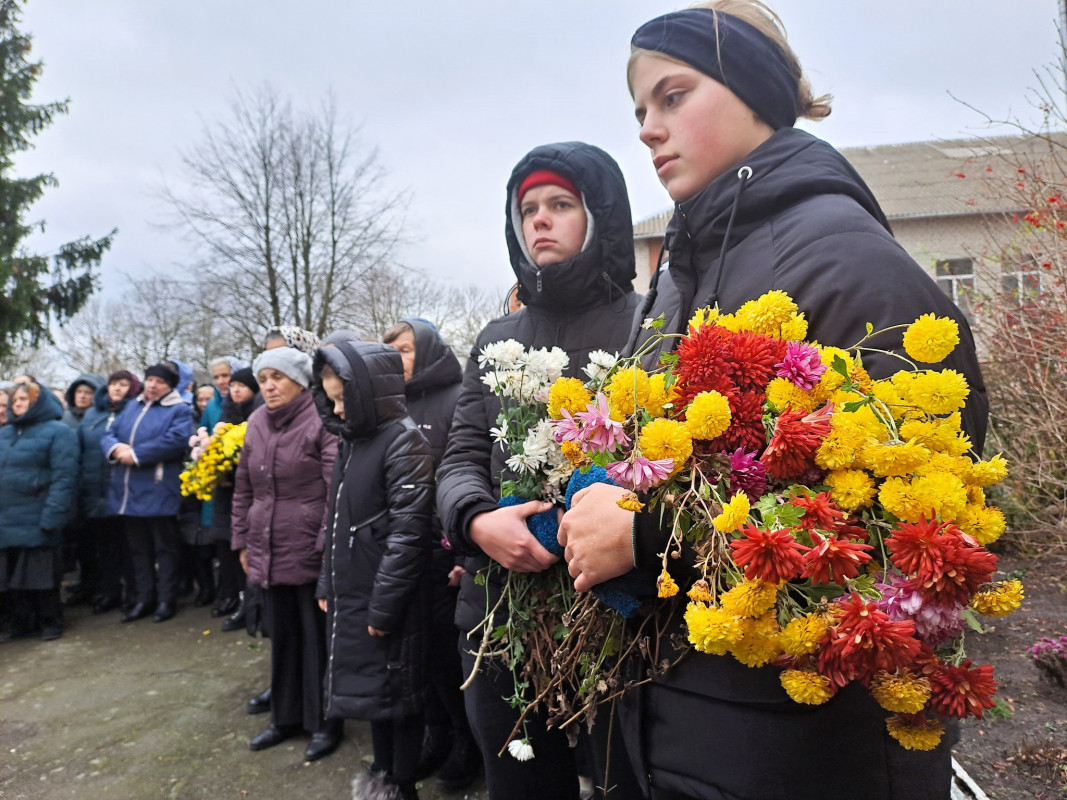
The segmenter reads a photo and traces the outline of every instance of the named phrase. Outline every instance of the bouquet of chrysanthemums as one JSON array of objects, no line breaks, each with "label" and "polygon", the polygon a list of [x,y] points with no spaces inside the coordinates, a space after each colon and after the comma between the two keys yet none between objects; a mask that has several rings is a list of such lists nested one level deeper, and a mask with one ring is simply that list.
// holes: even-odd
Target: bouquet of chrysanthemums
[{"label": "bouquet of chrysanthemums", "polygon": [[[807,321],[788,294],[773,290],[728,315],[709,308],[698,311],[670,353],[650,373],[640,366],[641,353],[620,362],[596,385],[565,377],[551,385],[547,407],[561,451],[580,470],[605,469],[605,479],[628,490],[619,506],[656,513],[669,533],[655,597],[643,605],[645,617],[682,599],[672,563],[695,568],[685,590],[684,633],[693,649],[718,656],[730,655],[750,667],[777,666],[785,692],[798,703],[822,704],[851,681],[861,681],[888,712],[888,730],[905,748],[932,749],[944,733],[940,717],[979,716],[993,704],[992,666],[974,666],[963,649],[965,631],[982,629],[975,615],[1002,616],[1020,606],[1023,586],[1017,581],[992,581],[997,558],[984,548],[1004,532],[1004,515],[986,502],[984,490],[1006,477],[1007,465],[1001,456],[978,461],[960,424],[969,388],[962,374],[918,367],[943,361],[959,342],[957,324],[926,314],[903,330],[903,353],[876,351],[900,359],[901,370],[885,380],[871,380],[861,356],[888,332],[872,330],[849,351],[805,341]],[[667,667],[647,638],[655,625],[603,633],[610,615],[588,612],[577,600],[552,663],[574,665],[575,675],[559,668],[532,688],[551,705],[567,687],[581,687],[564,705],[578,717],[619,687],[617,667],[602,658],[605,640],[614,652],[642,654],[652,677]],[[665,336],[657,332],[645,347],[660,346]]]},{"label": "bouquet of chrysanthemums", "polygon": [[217,487],[231,483],[241,452],[248,423],[237,424],[227,423],[217,427],[214,435],[209,435],[206,428],[201,427],[190,439],[191,457],[180,476],[182,496],[194,495],[198,500],[211,501]]}]

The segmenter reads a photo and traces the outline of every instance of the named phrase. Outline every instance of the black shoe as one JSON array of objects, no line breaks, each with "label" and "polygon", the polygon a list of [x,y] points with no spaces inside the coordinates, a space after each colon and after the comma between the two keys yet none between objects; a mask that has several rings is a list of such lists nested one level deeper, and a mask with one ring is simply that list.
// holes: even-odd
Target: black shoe
[{"label": "black shoe", "polygon": [[318,760],[327,756],[334,752],[337,748],[341,739],[341,734],[332,732],[317,732],[313,734],[305,752],[305,761],[309,762]]},{"label": "black shoe", "polygon": [[116,597],[98,596],[94,601],[92,605],[92,614],[97,615],[103,614],[120,607],[120,600]]},{"label": "black shoe", "polygon": [[212,604],[215,599],[215,592],[212,586],[200,586],[193,602],[193,607],[203,607]]},{"label": "black shoe", "polygon": [[479,749],[471,735],[458,735],[454,742],[447,761],[436,773],[436,780],[443,790],[450,792],[457,791],[467,787],[479,777],[483,770],[483,760]]},{"label": "black shoe", "polygon": [[240,601],[238,597],[230,597],[228,598],[218,598],[215,605],[212,609],[211,616],[215,618],[219,618],[232,615],[237,609]]},{"label": "black shoe", "polygon": [[121,623],[126,623],[142,619],[152,613],[154,604],[140,602],[133,605],[121,618]]},{"label": "black shoe", "polygon": [[62,625],[47,625],[42,628],[41,635],[41,639],[44,641],[52,641],[61,638],[64,632],[64,629]]},{"label": "black shoe", "polygon": [[69,587],[67,597],[64,603],[65,606],[70,607],[89,604],[92,598],[92,592],[83,584],[79,583]]},{"label": "black shoe", "polygon": [[447,725],[432,725],[427,728],[415,776],[417,781],[424,780],[441,768],[448,758],[453,746],[451,728]]},{"label": "black shoe", "polygon": [[164,601],[164,602],[159,603],[154,615],[154,621],[158,623],[166,621],[174,617],[176,613],[176,609],[173,603]]},{"label": "black shoe", "polygon": [[299,731],[299,726],[277,726],[272,723],[265,730],[250,741],[249,746],[252,751],[259,751],[273,747],[281,743],[295,735]]},{"label": "black shoe", "polygon": [[0,635],[0,643],[13,641],[31,636],[34,632],[32,628],[27,626],[16,626],[4,631]]},{"label": "black shoe", "polygon": [[246,624],[244,604],[243,593],[242,593],[236,609],[230,617],[223,622],[222,629],[225,633],[239,630],[246,628]]},{"label": "black shoe", "polygon": [[271,697],[272,693],[270,685],[264,691],[251,698],[247,704],[247,714],[254,715],[268,712],[271,707]]}]

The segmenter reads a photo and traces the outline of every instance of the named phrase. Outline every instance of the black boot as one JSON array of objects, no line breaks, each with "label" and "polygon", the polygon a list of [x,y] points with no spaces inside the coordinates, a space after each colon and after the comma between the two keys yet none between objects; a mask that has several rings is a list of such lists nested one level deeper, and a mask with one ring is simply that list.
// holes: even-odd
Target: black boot
[{"label": "black boot", "polygon": [[424,780],[434,773],[445,764],[452,749],[451,727],[447,725],[428,725],[423,743],[419,761],[416,771],[416,780]]},{"label": "black boot", "polygon": [[229,632],[239,630],[245,627],[244,592],[239,593],[239,600],[238,607],[230,617],[223,622],[222,631]]},{"label": "black boot", "polygon": [[436,779],[444,791],[453,792],[465,788],[475,781],[481,775],[483,768],[483,763],[480,751],[472,736],[468,733],[456,736],[447,760],[436,773]]},{"label": "black boot", "polygon": [[265,690],[251,698],[247,704],[247,714],[252,715],[269,712],[271,708],[272,689],[269,685]]}]

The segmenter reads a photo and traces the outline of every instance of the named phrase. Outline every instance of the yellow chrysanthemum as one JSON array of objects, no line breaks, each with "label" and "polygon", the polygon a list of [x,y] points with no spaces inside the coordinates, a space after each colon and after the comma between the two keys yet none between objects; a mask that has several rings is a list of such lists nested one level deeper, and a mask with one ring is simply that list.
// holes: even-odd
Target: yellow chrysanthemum
[{"label": "yellow chrysanthemum", "polygon": [[868,432],[860,422],[859,418],[847,413],[839,413],[831,417],[831,432],[820,445],[815,455],[815,463],[825,469],[843,469],[852,466],[865,447],[873,441]]},{"label": "yellow chrysanthemum", "polygon": [[667,374],[659,373],[649,378],[649,392],[646,409],[649,415],[656,418],[665,416],[666,412],[664,406],[675,401],[677,397],[674,386],[667,387]]},{"label": "yellow chrysanthemum", "polygon": [[1017,580],[995,582],[990,588],[979,591],[971,599],[971,607],[980,614],[991,617],[1001,617],[1009,615],[1020,607],[1024,597],[1023,586],[1021,582]]},{"label": "yellow chrysanthemum", "polygon": [[980,487],[972,485],[966,485],[969,506],[978,507],[986,506],[986,500],[984,490]]},{"label": "yellow chrysanthemum", "polygon": [[651,387],[648,374],[641,367],[630,367],[616,372],[612,377],[605,388],[605,392],[609,398],[611,417],[619,422],[634,414],[636,409],[647,405]]},{"label": "yellow chrysanthemum", "polygon": [[944,724],[938,719],[925,719],[920,722],[914,722],[910,717],[906,718],[895,715],[888,718],[886,723],[889,734],[905,748],[911,750],[927,751],[935,749],[940,742],[944,732]]},{"label": "yellow chrysanthemum", "polygon": [[564,441],[560,446],[562,453],[568,460],[572,466],[577,467],[590,460],[576,441]]},{"label": "yellow chrysanthemum", "polygon": [[742,323],[736,314],[720,314],[715,320],[714,324],[736,333],[743,330]]},{"label": "yellow chrysanthemum", "polygon": [[687,426],[692,439],[701,440],[712,440],[723,434],[730,426],[731,416],[728,399],[716,391],[699,392],[690,403],[686,410]]},{"label": "yellow chrysanthemum", "polygon": [[732,645],[729,650],[738,661],[750,667],[758,667],[763,666],[778,657],[782,651],[779,641],[780,630],[773,613],[769,613],[757,618],[746,617],[739,620],[742,637]]},{"label": "yellow chrysanthemum", "polygon": [[949,318],[938,317],[933,314],[925,314],[921,316],[906,329],[903,338],[903,345],[906,353],[915,361],[934,364],[944,360],[960,342],[958,323]]},{"label": "yellow chrysanthemum", "polygon": [[872,504],[877,492],[874,480],[863,470],[842,469],[830,471],[825,480],[826,484],[830,486],[832,499],[843,510],[849,513],[868,507]]},{"label": "yellow chrysanthemum", "polygon": [[797,305],[786,292],[779,290],[771,290],[754,300],[744,303],[736,313],[742,329],[781,339],[782,328],[791,322],[798,311]]},{"label": "yellow chrysanthemum", "polygon": [[792,315],[781,327],[781,339],[784,341],[803,341],[807,338],[808,324],[803,312]]},{"label": "yellow chrysanthemum", "polygon": [[916,502],[928,509],[927,516],[935,514],[943,520],[954,519],[961,514],[967,505],[967,497],[966,488],[958,477],[949,473],[932,473],[916,478],[912,485]]},{"label": "yellow chrysanthemum", "polygon": [[712,523],[716,530],[722,533],[731,533],[740,529],[747,522],[751,507],[748,497],[744,492],[738,492],[728,502],[723,504],[722,512],[712,519]]},{"label": "yellow chrysanthemum", "polygon": [[931,420],[911,419],[902,422],[899,429],[901,438],[906,440],[913,439],[931,451],[942,452],[953,449],[960,433],[961,417],[957,411],[945,418],[936,418]]},{"label": "yellow chrysanthemum", "polygon": [[778,410],[783,412],[789,408],[795,408],[813,412],[815,408],[815,400],[811,393],[802,389],[791,381],[784,378],[774,378],[768,385],[766,391],[767,398]]},{"label": "yellow chrysanthemum", "polygon": [[725,612],[720,608],[711,607],[702,603],[690,602],[687,607],[684,617],[688,630],[688,641],[700,652],[717,655],[725,655],[733,644],[740,639],[742,633],[738,618]]},{"label": "yellow chrysanthemum", "polygon": [[678,594],[679,590],[678,585],[670,574],[664,568],[657,580],[657,594],[658,598],[663,599],[669,598]]},{"label": "yellow chrysanthemum", "polygon": [[687,597],[694,602],[703,603],[712,603],[714,598],[706,580],[702,579],[694,583],[687,593]]},{"label": "yellow chrysanthemum", "polygon": [[928,460],[931,454],[928,450],[913,440],[905,442],[893,443],[870,443],[861,452],[862,461],[875,475],[881,477],[906,475]]},{"label": "yellow chrysanthemum", "polygon": [[909,522],[915,523],[930,515],[930,509],[923,506],[923,501],[918,498],[912,486],[912,482],[901,478],[892,477],[886,479],[879,488],[878,497],[883,507],[899,519]]},{"label": "yellow chrysanthemum", "polygon": [[783,671],[780,677],[780,681],[788,696],[795,702],[810,705],[820,705],[828,701],[834,694],[829,678],[811,670],[803,670],[789,669]]},{"label": "yellow chrysanthemum", "polygon": [[826,619],[821,615],[809,614],[802,617],[792,619],[783,629],[779,637],[779,641],[785,653],[791,656],[799,657],[815,653],[826,634],[828,629]]},{"label": "yellow chrysanthemum", "polygon": [[840,418],[840,423],[861,429],[877,441],[887,441],[891,436],[891,432],[875,412],[870,404],[864,405],[850,411],[844,411],[846,404],[862,399],[857,393],[838,390],[830,398],[835,407],[835,419]]},{"label": "yellow chrysanthemum", "polygon": [[932,453],[928,461],[916,468],[915,475],[920,476],[934,475],[942,473],[947,473],[959,478],[962,482],[970,476],[971,462],[969,458],[950,455],[946,453]]},{"label": "yellow chrysanthemum", "polygon": [[774,607],[777,599],[777,589],[775,585],[758,580],[750,580],[746,579],[723,594],[720,598],[721,607],[729,613],[742,617],[758,617]]},{"label": "yellow chrysanthemum", "polygon": [[[872,383],[870,393],[887,408],[895,420],[900,420],[906,415],[910,407],[904,400],[900,392],[890,380],[880,380]],[[904,438],[911,438],[910,435]]]},{"label": "yellow chrysanthemum", "polygon": [[562,411],[566,410],[572,415],[585,410],[587,406],[592,400],[592,395],[580,379],[563,377],[556,380],[549,389],[548,416],[553,419],[562,419]]},{"label": "yellow chrysanthemum", "polygon": [[913,377],[907,387],[907,397],[909,401],[927,413],[938,415],[951,413],[963,408],[970,391],[964,376],[953,370],[944,370],[940,371],[926,371],[913,373]]},{"label": "yellow chrysanthemum", "polygon": [[922,710],[931,696],[931,687],[928,679],[915,675],[910,670],[904,669],[896,673],[890,673],[884,670],[879,671],[873,678],[870,691],[873,698],[886,710],[901,713],[914,714]]},{"label": "yellow chrysanthemum", "polygon": [[970,465],[970,474],[964,479],[966,483],[980,487],[988,487],[1003,480],[1008,475],[1008,463],[999,453],[986,461],[975,462]]},{"label": "yellow chrysanthemum", "polygon": [[1006,529],[1006,520],[1000,508],[968,505],[956,516],[956,522],[964,532],[974,537],[981,545],[985,546],[997,541]]},{"label": "yellow chrysanthemum", "polygon": [[667,419],[654,419],[642,428],[639,440],[639,447],[642,455],[651,460],[672,459],[674,464],[672,471],[672,475],[680,471],[684,466],[692,454],[692,441],[685,423]]},{"label": "yellow chrysanthemum", "polygon": [[617,505],[624,510],[638,513],[644,509],[644,504],[638,500],[637,496],[631,492],[627,492],[615,502]]},{"label": "yellow chrysanthemum", "polygon": [[704,307],[696,310],[689,322],[689,326],[693,328],[698,329],[707,325],[714,325],[720,317],[720,313],[717,307]]}]

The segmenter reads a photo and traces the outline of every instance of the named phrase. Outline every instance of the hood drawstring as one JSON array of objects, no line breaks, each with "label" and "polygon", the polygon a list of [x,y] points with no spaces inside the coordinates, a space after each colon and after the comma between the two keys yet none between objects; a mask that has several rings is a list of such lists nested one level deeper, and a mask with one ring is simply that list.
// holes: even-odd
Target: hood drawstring
[{"label": "hood drawstring", "polygon": [[707,301],[699,307],[710,306],[718,302],[719,289],[726,262],[726,255],[736,214],[739,207],[742,194],[747,181],[752,177],[753,171],[750,166],[744,165],[737,172],[738,183],[736,189],[730,215],[722,243],[719,256],[715,283],[712,292]]}]

